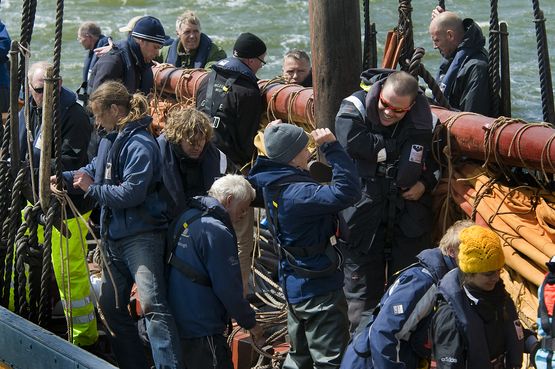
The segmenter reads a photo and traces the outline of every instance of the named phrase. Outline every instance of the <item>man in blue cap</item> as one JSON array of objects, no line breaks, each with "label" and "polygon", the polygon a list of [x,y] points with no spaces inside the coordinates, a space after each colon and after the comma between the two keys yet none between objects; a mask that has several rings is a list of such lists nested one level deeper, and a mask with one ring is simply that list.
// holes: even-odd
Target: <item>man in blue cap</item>
[{"label": "man in blue cap", "polygon": [[130,93],[142,92],[146,95],[149,93],[153,85],[152,62],[159,54],[160,50],[168,38],[161,23],[157,18],[150,16],[144,16],[137,21],[131,33],[126,40],[121,41],[109,53],[98,60],[91,73],[89,84],[90,89],[89,93],[93,91],[104,82],[108,80],[120,80],[126,87]]}]

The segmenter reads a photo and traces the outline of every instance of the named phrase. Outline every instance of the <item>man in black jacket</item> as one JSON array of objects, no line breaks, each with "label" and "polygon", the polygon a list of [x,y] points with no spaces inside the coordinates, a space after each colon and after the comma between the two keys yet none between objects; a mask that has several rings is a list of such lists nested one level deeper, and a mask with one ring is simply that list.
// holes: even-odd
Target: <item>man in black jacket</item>
[{"label": "man in black jacket", "polygon": [[114,48],[107,54],[99,58],[91,73],[89,84],[88,93],[90,94],[104,82],[110,80],[116,80],[122,82],[130,93],[141,92],[147,95],[153,87],[152,61],[159,55],[159,51],[165,43],[167,38],[163,26],[157,18],[150,16],[144,16],[137,21],[131,33],[126,40],[118,42]]},{"label": "man in black jacket", "polygon": [[439,69],[437,79],[444,94],[452,108],[462,111],[468,111],[490,116],[494,116],[498,113],[491,111],[491,103],[488,72],[488,54],[484,48],[485,39],[479,26],[471,18],[461,19],[456,13],[445,11],[438,7],[432,14],[433,19],[430,24],[429,31],[435,49],[438,49],[444,59]]},{"label": "man in black jacket", "polygon": [[345,260],[345,291],[349,306],[349,317],[352,331],[357,327],[362,312],[376,306],[382,295],[389,276],[416,261],[416,255],[422,250],[430,246],[431,216],[431,192],[436,182],[426,157],[431,145],[432,129],[432,115],[426,98],[419,90],[416,79],[407,73],[378,70],[370,70],[363,73],[363,82],[377,81],[367,91],[361,90],[343,100],[335,124],[338,141],[343,145],[358,167],[363,196],[360,202],[342,212],[350,230],[349,242],[344,248]]},{"label": "man in black jacket", "polygon": [[[259,127],[263,103],[257,81],[256,73],[265,64],[266,46],[264,42],[254,34],[248,33],[242,33],[235,42],[233,56],[222,60],[212,66],[212,70],[200,85],[196,95],[197,108],[211,117],[214,130],[214,142],[217,148],[226,155],[228,162],[227,173],[237,173],[253,160],[256,153],[253,139]],[[250,269],[250,257],[253,247],[253,232],[254,212],[250,211],[239,223],[234,224],[238,240],[239,256],[244,286],[246,295],[248,285],[248,277]]]}]

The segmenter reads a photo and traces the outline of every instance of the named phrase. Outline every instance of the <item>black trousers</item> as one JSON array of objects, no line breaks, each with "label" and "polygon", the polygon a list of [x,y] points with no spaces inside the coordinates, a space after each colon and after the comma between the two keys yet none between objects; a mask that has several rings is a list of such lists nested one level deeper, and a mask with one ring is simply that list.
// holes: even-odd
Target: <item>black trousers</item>
[{"label": "black trousers", "polygon": [[223,335],[216,335],[212,336],[207,336],[189,339],[182,339],[181,343],[183,360],[185,364],[185,369],[233,369],[231,352],[226,339]]}]

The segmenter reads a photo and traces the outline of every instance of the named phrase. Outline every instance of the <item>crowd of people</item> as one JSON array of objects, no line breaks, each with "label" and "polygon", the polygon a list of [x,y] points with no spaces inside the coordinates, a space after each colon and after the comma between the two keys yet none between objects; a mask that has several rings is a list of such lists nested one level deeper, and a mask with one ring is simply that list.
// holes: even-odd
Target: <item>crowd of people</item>
[{"label": "crowd of people", "polygon": [[[72,319],[70,338],[74,344],[93,351],[98,339],[98,325],[106,330],[119,368],[149,368],[150,359],[156,368],[217,369],[233,368],[225,333],[232,319],[250,334],[255,344],[262,345],[266,337],[247,298],[253,246],[254,204],[261,204],[278,258],[279,281],[287,302],[287,325],[290,347],[283,369],[372,368],[428,368],[432,358],[439,369],[478,368],[520,368],[526,339],[533,336],[523,328],[501,278],[505,258],[498,235],[467,220],[455,223],[433,249],[431,196],[440,172],[431,155],[433,119],[429,100],[410,73],[391,70],[369,70],[362,73],[362,89],[343,99],[333,129],[319,128],[309,133],[297,126],[276,119],[263,129],[263,152],[258,155],[254,143],[264,106],[256,74],[266,64],[267,44],[252,32],[240,33],[229,55],[201,30],[200,18],[189,10],[176,19],[176,39],[168,37],[160,20],[151,16],[134,17],[122,30],[128,37],[115,41],[103,35],[98,25],[87,21],[79,27],[77,38],[86,51],[79,97],[59,83],[61,121],[63,186],[86,221],[96,206],[103,258],[99,308],[104,316],[103,327],[96,319],[82,244],[84,235],[72,230],[84,221],[69,209],[68,233],[56,232],[53,237],[69,239],[70,248],[53,248],[52,261],[66,315]],[[485,40],[476,22],[438,8],[433,11],[429,31],[433,44],[445,59],[437,77],[452,108],[490,115]],[[170,63],[180,68],[204,68],[209,72],[196,89],[195,106],[170,110],[161,136],[151,134],[148,96],[153,87],[152,65],[156,62]],[[20,154],[37,168],[41,153],[42,108],[45,74],[48,62],[34,62],[28,70],[29,111],[20,111]],[[284,54],[282,76],[283,82],[312,87],[311,63],[307,52],[295,49]],[[143,351],[144,338],[127,310],[133,285],[137,287],[151,355]],[[0,111],[7,109],[7,71],[4,53],[10,38],[0,22]],[[331,181],[322,184],[311,177],[307,167],[317,149],[331,168]],[[63,275],[57,266],[63,258],[71,263],[72,275]],[[90,145],[97,130],[101,138],[97,145]],[[25,196],[32,201],[34,188],[29,188]]]}]

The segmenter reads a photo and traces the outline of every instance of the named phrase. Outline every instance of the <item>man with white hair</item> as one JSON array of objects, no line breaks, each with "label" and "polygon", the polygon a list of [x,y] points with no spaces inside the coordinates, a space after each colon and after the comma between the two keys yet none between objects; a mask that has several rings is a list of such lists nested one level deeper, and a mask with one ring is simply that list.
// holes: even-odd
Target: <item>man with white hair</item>
[{"label": "man with white hair", "polygon": [[208,192],[208,196],[198,196],[189,200],[188,209],[181,214],[174,226],[170,228],[168,239],[170,251],[168,260],[169,266],[168,294],[170,307],[174,313],[178,328],[185,365],[189,369],[203,369],[211,367],[222,369],[232,369],[231,353],[223,333],[232,317],[243,328],[249,330],[253,339],[259,343],[263,342],[262,330],[256,322],[255,313],[243,295],[242,282],[237,250],[237,240],[232,224],[242,219],[247,214],[250,204],[255,199],[255,191],[243,176],[230,174],[216,180]]},{"label": "man with white hair", "polygon": [[224,50],[213,42],[211,38],[201,31],[201,23],[199,18],[194,12],[187,10],[178,17],[176,23],[176,34],[178,36],[168,48],[163,48],[161,52],[162,60],[177,67],[190,69],[195,68],[208,68],[218,61],[226,58],[227,56]]}]

